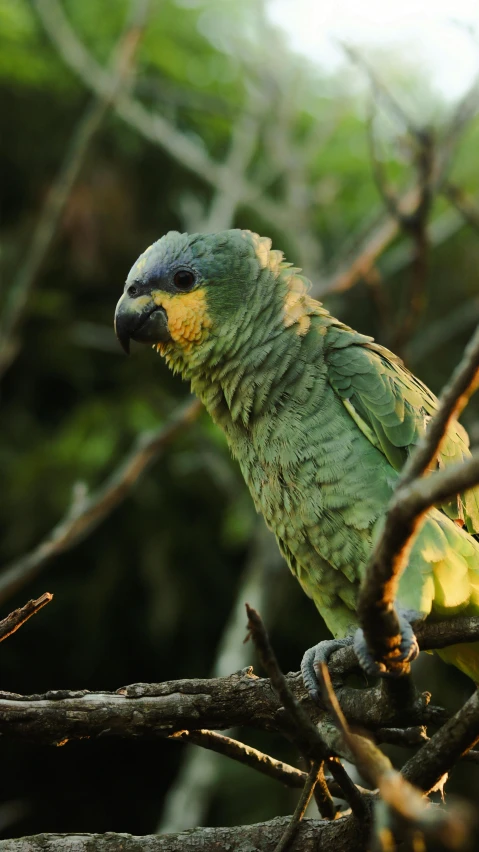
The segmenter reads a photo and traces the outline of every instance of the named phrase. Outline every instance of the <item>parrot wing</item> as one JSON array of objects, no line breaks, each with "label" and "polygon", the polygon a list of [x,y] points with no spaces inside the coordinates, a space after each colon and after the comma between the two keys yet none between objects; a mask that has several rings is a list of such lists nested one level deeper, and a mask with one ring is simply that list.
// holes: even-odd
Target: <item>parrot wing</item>
[{"label": "parrot wing", "polygon": [[[329,380],[336,393],[341,397],[347,411],[370,441],[386,456],[393,468],[399,471],[404,464],[410,451],[418,442],[438,407],[438,400],[427,387],[409,372],[398,357],[385,348],[346,328],[337,326],[328,328],[326,352]],[[435,461],[434,467],[442,468],[461,461],[470,456],[468,434],[455,419],[450,424]],[[479,533],[479,487],[460,494],[440,507],[450,518],[463,522],[470,533]]]}]

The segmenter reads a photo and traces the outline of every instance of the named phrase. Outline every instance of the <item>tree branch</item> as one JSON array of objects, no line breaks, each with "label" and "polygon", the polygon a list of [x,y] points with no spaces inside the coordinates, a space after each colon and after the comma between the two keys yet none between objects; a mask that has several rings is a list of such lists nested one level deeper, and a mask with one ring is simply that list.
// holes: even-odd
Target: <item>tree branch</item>
[{"label": "tree branch", "polygon": [[[176,834],[138,836],[111,833],[99,834],[44,834],[8,840],[0,840],[0,852],[62,852],[66,849],[70,852],[115,852],[120,849],[125,852],[202,852],[213,849],[217,852],[251,852],[254,848],[266,852],[273,852],[289,823],[289,817],[278,817],[268,822],[227,828],[197,828]],[[367,852],[367,831],[352,815],[334,821],[303,820],[299,826],[294,840],[289,848],[289,852],[318,852],[319,847],[332,849],[336,852]]]},{"label": "tree branch", "polygon": [[[110,736],[135,737],[140,736],[167,737],[179,731],[209,728],[217,729],[241,726],[284,732],[284,714],[281,703],[272,691],[269,680],[256,677],[249,668],[238,673],[221,678],[170,681],[158,684],[131,684],[113,693],[63,690],[50,691],[43,695],[24,696],[0,691],[0,733],[29,741],[56,743],[81,737]],[[425,724],[438,714],[430,715],[426,706],[414,719],[404,713],[397,719],[378,689],[357,690],[345,688],[338,697],[343,711],[349,723],[374,730],[386,727],[406,727],[412,724]],[[457,631],[454,621],[417,624],[416,632],[422,650],[464,642],[479,641],[479,617],[457,620]],[[309,699],[298,672],[287,674],[286,679],[289,690],[315,723],[322,712]],[[352,648],[338,650],[332,657],[330,667],[332,674],[348,672],[359,666]]]},{"label": "tree branch", "polygon": [[43,567],[58,555],[73,548],[87,537],[128,495],[140,477],[159,456],[168,444],[188,425],[197,417],[201,408],[200,402],[195,400],[176,410],[166,423],[154,432],[144,433],[139,436],[133,448],[100,488],[88,497],[82,493],[79,500],[74,498],[72,507],[46,538],[30,552],[4,567],[0,575],[0,603],[4,601],[38,574]]},{"label": "tree branch", "polygon": [[176,741],[188,742],[230,758],[251,768],[287,786],[295,788],[303,788],[307,779],[307,773],[274,758],[256,749],[230,737],[222,735],[217,732],[205,729],[188,731],[179,731],[169,736]]},{"label": "tree branch", "polygon": [[[343,292],[351,288],[359,279],[368,275],[379,257],[400,232],[400,225],[397,218],[392,218],[388,213],[372,230],[362,242],[354,258],[338,263],[336,270],[322,281],[320,287],[316,288],[315,295],[322,297],[327,294]],[[397,202],[397,206],[402,216],[409,215],[417,205],[419,194],[416,187],[403,194]]]},{"label": "tree branch", "polygon": [[11,612],[10,614],[0,621],[0,642],[7,638],[19,629],[25,622],[53,599],[53,595],[48,592],[35,600],[31,600],[22,607]]}]

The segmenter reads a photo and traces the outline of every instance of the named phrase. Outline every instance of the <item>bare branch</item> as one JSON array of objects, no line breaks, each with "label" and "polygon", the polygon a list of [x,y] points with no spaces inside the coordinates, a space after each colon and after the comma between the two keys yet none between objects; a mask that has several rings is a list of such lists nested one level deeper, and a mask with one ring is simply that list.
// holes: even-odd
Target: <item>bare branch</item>
[{"label": "bare branch", "polygon": [[53,599],[53,595],[48,592],[35,600],[31,600],[22,607],[11,612],[10,614],[0,621],[0,643],[19,629],[30,617],[36,613]]},{"label": "bare branch", "polygon": [[133,448],[122,462],[101,487],[88,497],[82,494],[79,499],[74,499],[72,508],[41,543],[29,553],[6,566],[0,574],[0,602],[4,601],[33,578],[47,563],[60,554],[71,549],[90,535],[103,520],[126,498],[141,476],[175,437],[198,416],[201,406],[199,401],[195,400],[181,407],[169,418],[168,422],[155,432],[145,433],[139,436]]},{"label": "bare branch", "polygon": [[[238,725],[284,732],[285,724],[280,700],[273,694],[268,680],[254,676],[250,668],[236,674],[221,678],[172,681],[159,684],[135,684],[124,687],[115,693],[59,690],[49,692],[44,695],[26,696],[0,692],[0,733],[32,741],[55,742],[86,736],[153,736],[167,737],[178,731],[206,728],[228,728]],[[379,689],[358,690],[345,688],[339,696],[340,704],[349,724],[372,729],[423,724],[438,717],[434,708],[423,708],[415,715],[402,714],[399,719],[387,704]],[[433,624],[421,623],[416,626],[416,633],[423,650],[464,642],[479,641],[479,617],[457,620],[445,622]],[[310,716],[310,723],[318,721],[322,711],[309,701],[299,672],[287,674],[286,679],[289,690]],[[333,673],[351,671],[358,666],[352,647],[338,650],[331,658],[330,667]]]},{"label": "bare branch", "polygon": [[[217,852],[251,852],[254,848],[266,852],[273,852],[289,823],[289,817],[278,817],[268,822],[234,827],[201,827],[177,834],[135,836],[110,832],[103,834],[44,834],[8,840],[0,840],[0,852],[62,852],[66,849],[70,852],[109,852],[120,849],[125,852],[198,852],[213,849]],[[350,815],[334,821],[310,819],[301,822],[289,852],[317,852],[318,847],[332,849],[336,852],[365,852],[368,848],[366,827]]]},{"label": "bare branch", "polygon": [[178,731],[171,735],[170,739],[191,743],[221,754],[250,767],[271,778],[289,787],[300,788],[304,787],[307,777],[307,773],[295,768],[235,739],[206,729],[187,731]]},{"label": "bare branch", "polygon": [[263,100],[253,88],[250,93],[249,101],[244,111],[234,126],[231,137],[230,149],[223,167],[234,177],[217,189],[212,200],[206,221],[201,227],[201,231],[212,232],[233,227],[235,211],[243,196],[243,190],[242,183],[245,178],[248,167],[257,145],[260,125],[260,118],[264,105]]},{"label": "bare branch", "polygon": [[135,54],[143,33],[148,6],[147,0],[134,0],[125,31],[113,52],[109,73],[109,84],[87,108],[75,129],[63,161],[49,191],[34,232],[29,250],[8,294],[0,331],[0,379],[12,363],[20,350],[18,335],[24,318],[30,294],[58,229],[64,209],[92,141],[106,114],[118,98],[131,75]]},{"label": "bare branch", "polygon": [[[197,728],[205,723],[215,727],[228,727],[239,724],[290,734],[290,728],[285,723],[285,712],[272,690],[270,682],[253,676],[250,672],[241,672],[227,678],[212,680],[175,681],[162,684],[136,684],[114,693],[52,691],[43,696],[26,697],[0,692],[0,733],[7,736],[45,743],[63,743],[72,738],[106,736],[161,738],[189,729],[191,733],[178,735],[222,751],[225,755],[232,744],[231,756],[237,758],[239,751],[251,752],[246,761],[257,769],[264,758],[241,744]],[[479,736],[479,720],[477,692],[450,722],[419,751],[420,758],[413,758],[406,764],[408,781],[418,783],[423,790],[433,786],[441,776]],[[283,782],[290,783],[303,773],[272,761],[267,772]],[[290,690],[315,714],[319,711],[304,699],[304,692],[299,675],[288,675],[286,681]],[[366,819],[361,822],[365,833],[369,822],[369,799],[355,790],[365,810]],[[339,781],[344,796],[344,778]],[[328,764],[333,770],[333,759],[328,759]],[[386,790],[386,798],[395,792]],[[361,760],[369,760],[362,755]]]},{"label": "bare branch", "polygon": [[[151,113],[138,101],[131,98],[128,93],[124,92],[116,100],[114,105],[117,113],[141,134],[156,144],[161,144],[172,156],[194,171],[209,183],[215,185],[221,182],[220,167],[209,158],[202,146],[190,139],[157,113]],[[47,33],[65,62],[82,80],[87,87],[101,97],[109,97],[112,85],[112,74],[100,65],[79,39],[69,22],[58,0],[31,0]]]}]

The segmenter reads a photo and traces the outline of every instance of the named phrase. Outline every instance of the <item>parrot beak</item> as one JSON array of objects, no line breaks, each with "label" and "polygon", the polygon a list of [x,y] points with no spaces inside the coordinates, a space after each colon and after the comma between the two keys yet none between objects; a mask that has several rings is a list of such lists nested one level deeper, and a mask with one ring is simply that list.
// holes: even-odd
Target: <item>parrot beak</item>
[{"label": "parrot beak", "polygon": [[143,343],[155,344],[168,342],[171,338],[168,327],[168,321],[165,309],[154,302],[150,296],[141,296],[137,298],[130,298],[125,292],[117,304],[114,323],[117,337],[127,355],[130,350],[130,339]]}]

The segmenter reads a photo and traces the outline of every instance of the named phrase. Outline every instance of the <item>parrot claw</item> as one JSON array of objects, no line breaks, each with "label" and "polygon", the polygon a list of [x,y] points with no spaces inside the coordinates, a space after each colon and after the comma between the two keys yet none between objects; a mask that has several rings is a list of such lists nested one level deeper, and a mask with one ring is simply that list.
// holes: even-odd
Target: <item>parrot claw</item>
[{"label": "parrot claw", "polygon": [[342,639],[324,640],[307,650],[304,655],[301,664],[301,671],[304,685],[311,699],[317,704],[321,704],[318,680],[316,673],[316,669],[322,662],[327,665],[332,654],[336,651],[346,646],[350,646],[353,642],[353,636]]},{"label": "parrot claw", "polygon": [[[399,670],[388,670],[386,663],[376,661],[371,654],[365,640],[363,632],[359,627],[354,634],[341,639],[324,640],[306,651],[301,662],[301,672],[304,685],[311,699],[317,704],[321,704],[320,690],[316,670],[323,662],[328,666],[331,655],[341,648],[353,645],[359,664],[366,674],[375,677],[386,677],[390,678],[399,677]],[[419,653],[419,646],[411,623],[422,619],[421,614],[415,611],[402,609],[398,614],[401,632],[401,641],[394,654],[394,662],[411,662],[416,659]]]},{"label": "parrot claw", "polygon": [[[354,636],[354,649],[359,662],[363,670],[369,675],[383,677],[397,677],[402,673],[396,668],[389,670],[385,662],[376,661],[371,654],[365,640],[362,629],[358,629]],[[407,616],[400,613],[399,618],[401,633],[401,640],[399,645],[395,651],[393,659],[394,663],[410,663],[417,658],[419,652],[419,648],[416,637],[410,622]]]}]

